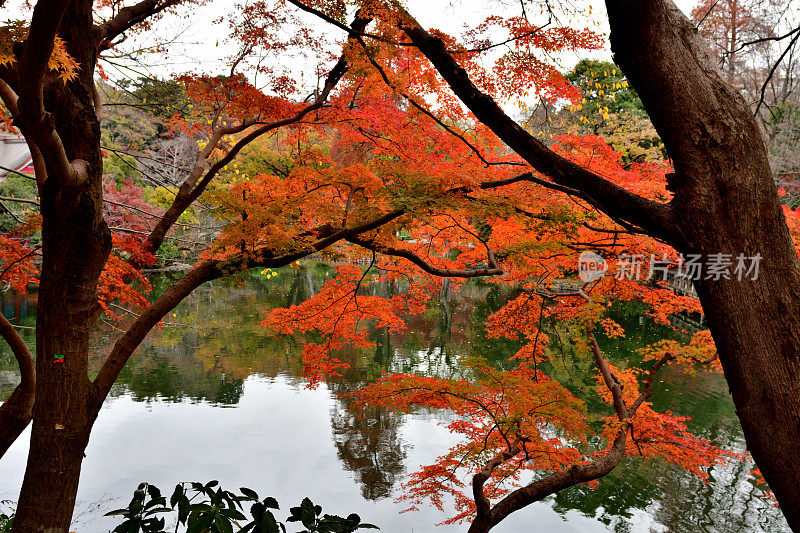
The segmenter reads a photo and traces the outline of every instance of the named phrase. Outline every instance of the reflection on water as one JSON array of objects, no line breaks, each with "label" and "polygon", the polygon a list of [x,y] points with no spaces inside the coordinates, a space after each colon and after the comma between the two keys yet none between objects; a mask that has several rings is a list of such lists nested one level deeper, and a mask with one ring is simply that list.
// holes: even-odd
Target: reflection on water
[{"label": "reflection on water", "polygon": [[[272,279],[261,277],[204,286],[178,307],[161,328],[153,332],[122,373],[100,417],[88,451],[80,491],[80,531],[107,531],[110,522],[97,518],[117,500],[127,498],[138,481],[152,481],[166,489],[177,481],[218,478],[234,487],[250,485],[290,506],[307,494],[333,512],[358,512],[387,531],[427,531],[448,516],[434,509],[400,515],[403,506],[393,501],[404,475],[444,453],[454,440],[440,424],[449,420],[440,413],[427,411],[402,417],[377,407],[358,415],[348,394],[385,371],[414,372],[445,377],[465,377],[459,360],[477,354],[503,369],[521,344],[507,340],[485,339],[484,320],[513,294],[472,282],[457,291],[448,290],[422,315],[409,318],[407,331],[398,334],[375,328],[369,334],[376,347],[369,350],[348,350],[339,355],[351,367],[316,390],[307,390],[300,376],[300,342],[292,337],[275,337],[260,324],[266,310],[302,302],[317,292],[332,272],[325,266],[285,269]],[[663,463],[631,458],[593,488],[574,487],[516,514],[496,530],[510,532],[530,531],[531,522],[548,531],[706,531],[710,532],[783,531],[786,525],[779,512],[763,500],[748,476],[752,464],[737,462],[714,468],[708,484]],[[741,433],[723,378],[710,373],[685,374],[671,368],[656,385],[654,408],[693,416],[689,429],[726,447],[744,449]],[[635,349],[674,333],[652,324],[636,305],[616,306],[614,319],[627,330],[624,339],[598,339],[611,360],[621,368],[633,362]],[[593,387],[594,373],[589,362],[570,351],[571,331],[559,323],[550,327],[555,358],[543,369],[574,391]],[[20,441],[0,463],[0,499],[16,496],[24,467],[26,442]],[[4,314],[26,328],[34,326],[35,297],[8,297],[2,302]],[[5,346],[0,353],[0,397],[7,397],[17,380],[13,357]],[[96,345],[103,347],[91,357],[95,370],[118,334],[113,327],[101,326],[96,333]],[[589,395],[589,412],[604,412],[605,407]],[[370,286],[374,294],[392,294],[392,285]],[[21,329],[27,340],[32,341],[32,329]]]},{"label": "reflection on water", "polygon": [[397,482],[404,472],[405,448],[399,437],[399,429],[402,423],[401,418],[393,415],[383,408],[372,408],[361,415],[355,413],[352,404],[353,400],[341,394],[353,388],[350,384],[341,384],[331,387],[337,399],[331,409],[331,426],[338,457],[345,469],[354,473],[360,487],[362,497],[367,500],[374,500],[390,497]]}]

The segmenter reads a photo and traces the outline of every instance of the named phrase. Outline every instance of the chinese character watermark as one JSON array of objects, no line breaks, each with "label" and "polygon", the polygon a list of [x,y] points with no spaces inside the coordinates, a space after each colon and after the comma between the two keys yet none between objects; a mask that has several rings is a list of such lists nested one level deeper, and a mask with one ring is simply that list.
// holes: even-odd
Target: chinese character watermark
[{"label": "chinese character watermark", "polygon": [[[704,256],[700,254],[679,254],[677,261],[671,260],[664,253],[660,258],[653,254],[648,257],[643,254],[619,254],[613,276],[619,280],[665,281],[670,282],[676,279],[691,281],[707,280],[714,281],[728,280],[745,281],[756,281],[759,276],[762,256],[759,252],[754,255],[739,254],[715,253]],[[587,283],[603,278],[609,269],[609,265],[603,257],[594,252],[585,251],[580,254],[578,265],[578,275],[583,282]],[[642,269],[646,264],[647,270]]]},{"label": "chinese character watermark", "polygon": [[641,276],[641,267],[643,263],[644,256],[640,254],[621,254],[618,258],[617,269],[615,275],[617,279],[639,280]]}]

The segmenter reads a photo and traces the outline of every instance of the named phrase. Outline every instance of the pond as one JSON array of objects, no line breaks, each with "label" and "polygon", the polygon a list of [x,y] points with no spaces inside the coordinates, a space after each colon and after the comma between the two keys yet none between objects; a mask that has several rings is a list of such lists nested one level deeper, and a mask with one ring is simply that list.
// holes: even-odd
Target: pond
[{"label": "pond", "polygon": [[[451,516],[432,507],[400,514],[407,506],[396,501],[404,476],[446,452],[455,440],[443,426],[449,419],[445,414],[429,410],[402,417],[378,408],[358,418],[346,393],[386,371],[421,373],[440,376],[459,375],[461,358],[479,354],[501,368],[521,345],[512,341],[485,339],[484,320],[514,294],[473,281],[432,303],[424,315],[409,318],[407,330],[399,335],[372,328],[376,348],[341,354],[351,368],[312,390],[301,377],[300,340],[288,337],[277,338],[260,324],[267,310],[303,301],[317,291],[333,271],[322,264],[287,268],[270,278],[254,273],[249,278],[206,285],[181,304],[147,340],[127,366],[101,412],[87,448],[72,530],[83,533],[108,532],[117,522],[101,515],[126,504],[137,484],[145,480],[169,492],[177,482],[219,480],[223,488],[249,487],[278,499],[285,513],[307,495],[327,512],[346,515],[354,511],[386,532],[465,531],[465,526],[434,526]],[[781,515],[751,482],[752,463],[734,461],[712,469],[708,484],[665,463],[630,458],[594,488],[576,487],[517,512],[495,529],[499,532],[575,532],[634,531],[774,532],[788,530]],[[742,450],[745,442],[722,376],[703,372],[688,374],[671,368],[657,384],[653,402],[657,409],[693,416],[689,429],[726,447]],[[600,336],[601,347],[613,362],[623,365],[634,349],[674,333],[651,322],[636,305],[615,306],[615,318],[626,330],[626,338],[611,341]],[[26,460],[29,429],[0,462],[0,500],[17,498]],[[2,301],[3,311],[32,342],[36,296],[8,296]],[[568,348],[547,370],[561,381],[576,387],[594,380],[586,362],[570,360]],[[17,379],[13,357],[5,345],[0,352],[0,399],[8,397]],[[117,323],[100,324],[92,364],[96,369],[117,334]],[[385,294],[392,287],[372,286],[369,290]],[[560,339],[559,324],[552,324],[550,335]]]}]

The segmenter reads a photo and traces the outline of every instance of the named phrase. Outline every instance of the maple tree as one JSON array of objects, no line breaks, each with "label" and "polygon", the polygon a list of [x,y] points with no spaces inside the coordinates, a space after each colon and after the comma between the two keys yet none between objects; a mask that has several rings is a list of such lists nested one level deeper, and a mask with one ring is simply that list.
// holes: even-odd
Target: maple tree
[{"label": "maple tree", "polygon": [[[491,281],[523,286],[524,293],[492,316],[487,323],[490,337],[523,338],[526,342],[513,359],[518,368],[500,373],[479,360],[468,365],[472,377],[467,381],[408,375],[390,375],[356,393],[361,407],[383,406],[402,412],[418,406],[452,410],[459,417],[448,427],[467,438],[435,463],[412,475],[401,496],[415,506],[426,500],[443,509],[446,494],[455,499],[457,513],[450,521],[472,520],[472,531],[487,531],[513,511],[571,485],[592,481],[610,472],[627,454],[664,458],[705,476],[702,468],[727,459],[727,453],[688,433],[682,418],[652,411],[646,402],[655,372],[668,361],[679,360],[682,364],[713,363],[716,355],[709,337],[701,335],[686,346],[666,341],[650,348],[643,359],[658,358],[640,393],[635,373],[609,368],[593,340],[592,327],[587,328],[588,342],[578,342],[606,373],[601,382],[603,400],[614,405],[613,391],[620,396],[615,405],[618,418],[610,417],[603,435],[610,449],[587,452],[589,435],[583,401],[538,369],[551,358],[542,316],[563,321],[598,320],[609,335],[625,334],[612,320],[603,317],[609,299],[638,299],[649,303],[654,319],[667,324],[669,313],[700,308],[695,298],[677,297],[660,285],[646,287],[633,280],[610,278],[593,287],[591,304],[576,294],[564,299],[551,295],[549,283],[575,269],[573,248],[582,242],[615,250],[662,251],[664,247],[649,239],[622,232],[609,239],[594,222],[614,227],[612,221],[597,222],[593,213],[577,210],[555,195],[544,200],[530,195],[528,186],[509,186],[481,208],[474,206],[470,213],[483,222],[491,235],[486,244],[500,256],[503,272]],[[382,281],[406,281],[409,289],[389,300],[359,294],[359,285],[369,273],[353,266],[344,267],[312,298],[291,308],[274,310],[263,324],[285,334],[312,331],[323,334],[323,341],[308,342],[303,351],[307,378],[314,380],[339,372],[348,365],[336,355],[346,345],[364,348],[372,345],[364,325],[371,321],[392,331],[406,327],[404,318],[425,311],[424,302],[439,291],[438,270],[446,268],[454,275],[454,269],[476,263],[481,258],[470,245],[479,243],[478,230],[467,221],[436,212],[431,223],[406,228],[407,238],[401,243],[391,234],[372,239],[350,238],[351,242],[401,259],[381,258]],[[625,171],[619,164],[620,157],[600,141],[587,139],[564,139],[563,151],[591,152],[596,166],[601,163],[617,177],[641,178],[640,172]],[[551,474],[531,484],[517,483],[529,470]],[[461,243],[457,259],[448,261],[441,250],[451,251]],[[462,492],[471,472],[473,494]],[[649,171],[660,172],[661,188],[665,185],[663,166]],[[401,136],[394,137],[393,148],[404,142]],[[393,135],[390,129],[380,132],[381,139]],[[415,261],[410,266],[405,259],[413,254]],[[542,265],[553,269],[548,278]],[[650,179],[638,186],[653,187]],[[633,442],[626,441],[629,430]]]},{"label": "maple tree", "polygon": [[[664,364],[710,364],[717,354],[707,334],[684,346],[659,344],[642,355],[655,361],[644,375],[608,364],[593,339],[595,326],[614,336],[625,333],[603,313],[611,299],[644,301],[655,320],[666,323],[671,313],[704,309],[753,454],[793,528],[800,519],[800,467],[792,453],[797,444],[796,342],[795,307],[798,221],[794,211],[780,207],[753,117],[716,72],[689,22],[670,2],[607,1],[614,54],[659,133],[673,162],[626,163],[598,136],[559,135],[547,147],[509,117],[491,96],[520,102],[530,94],[578,105],[584,95],[548,59],[562,51],[600,49],[603,36],[587,29],[557,25],[547,3],[522,2],[545,19],[539,24],[527,12],[489,16],[467,33],[464,45],[442,31],[427,31],[394,2],[253,2],[231,16],[231,35],[239,47],[228,75],[188,74],[178,80],[187,104],[165,119],[170,130],[197,142],[196,158],[162,213],[145,204],[131,182],[103,183],[102,102],[94,82],[103,54],[119,46],[125,32],[147,32],[166,12],[189,14],[204,1],[148,0],[130,4],[85,0],[38,0],[28,22],[5,27],[0,69],[0,92],[9,120],[28,140],[36,169],[41,214],[42,266],[35,272],[22,242],[10,237],[1,257],[9,284],[38,280],[36,362],[10,324],[0,322],[0,333],[12,348],[23,372],[22,384],[0,408],[0,434],[6,447],[33,420],[29,458],[13,531],[68,531],[84,451],[98,413],[116,378],[146,335],[176,305],[202,283],[253,268],[284,266],[318,252],[347,261],[368,258],[370,269],[345,264],[315,297],[288,309],[273,311],[263,324],[283,333],[317,330],[324,341],[307,343],[303,353],[307,377],[313,381],[344,368],[335,351],[346,345],[369,346],[364,320],[399,330],[408,315],[419,314],[443,284],[478,276],[520,288],[523,293],[489,319],[490,335],[525,339],[513,369],[500,372],[477,360],[469,368],[474,380],[458,381],[407,375],[385,377],[357,394],[360,403],[406,410],[418,405],[452,410],[460,416],[451,428],[468,439],[411,479],[407,494],[412,501],[455,496],[459,519],[471,518],[473,531],[487,531],[512,512],[565,487],[598,479],[631,453],[670,461],[698,474],[729,455],[687,432],[684,418],[654,411],[648,402],[655,374]],[[612,270],[629,268],[632,254],[674,261],[682,253],[762,254],[765,264],[759,280],[699,279],[699,300],[676,296],[662,284],[608,276],[589,287],[562,288],[555,280],[572,277],[579,251],[600,250]],[[549,355],[543,317],[576,324],[583,332],[574,343],[597,367],[599,397],[611,407],[600,434],[606,446],[592,450],[581,401],[538,367]],[[149,285],[139,269],[151,264],[181,217],[202,196],[226,224],[192,269],[148,302]],[[115,343],[95,378],[86,374],[91,326],[113,303],[142,308]],[[265,54],[278,60],[298,48],[318,53],[328,68],[318,70],[325,82],[305,100],[282,68],[256,60]],[[258,168],[242,177],[232,164],[268,134],[279,132],[287,167]],[[316,16],[347,34],[337,60],[298,19],[299,13]],[[359,293],[373,266],[407,289],[389,300]],[[465,495],[451,470],[461,466],[472,474],[472,496]],[[270,80],[256,88],[246,68]],[[523,476],[531,469],[543,475],[531,484]]]},{"label": "maple tree", "polygon": [[559,157],[512,120],[488,93],[480,72],[455,54],[452,40],[438,32],[428,32],[398,5],[388,18],[428,60],[463,104],[526,162],[552,180],[539,184],[581,197],[628,229],[650,234],[682,251],[707,257],[713,254],[761,256],[767,265],[757,280],[701,278],[696,285],[744,431],[748,446],[793,528],[797,529],[800,513],[796,512],[798,467],[793,451],[797,442],[797,342],[797,299],[794,289],[798,276],[798,260],[783,207],[779,203],[758,126],[744,102],[719,75],[703,41],[687,18],[670,2],[607,1],[613,57],[637,92],[673,163],[674,171],[667,174],[667,190],[674,194],[656,200],[621,187],[600,174]]},{"label": "maple tree", "polygon": [[[98,3],[97,14],[104,22],[94,25],[91,1],[78,6],[70,3],[41,3],[34,6],[29,28],[17,24],[3,42],[8,49],[3,58],[0,92],[12,124],[26,137],[34,159],[41,211],[42,264],[37,275],[40,287],[35,372],[33,357],[9,323],[2,330],[20,364],[24,380],[0,409],[4,450],[33,418],[30,461],[13,526],[21,531],[67,530],[71,517],[82,457],[97,412],[123,366],[149,330],[191,290],[206,281],[240,270],[246,265],[281,266],[317,251],[350,234],[369,230],[385,220],[369,221],[357,227],[331,228],[324,235],[311,229],[304,234],[318,237],[292,253],[268,247],[253,255],[236,254],[226,259],[208,259],[154,301],[122,337],[93,381],[87,374],[89,332],[100,311],[111,312],[110,302],[146,306],[147,281],[137,269],[151,264],[168,231],[217,174],[248,143],[273,129],[297,122],[321,107],[349,65],[343,58],[334,67],[316,100],[310,104],[261,95],[238,76],[211,81],[202,77],[186,79],[198,108],[193,116],[175,123],[203,143],[193,171],[187,176],[173,201],[143,239],[133,239],[130,216],[121,218],[119,235],[112,235],[104,216],[115,219],[114,203],[138,210],[135,197],[119,198],[112,186],[103,191],[99,122],[103,111],[94,80],[99,53],[114,47],[111,41],[133,27],[146,28],[150,19],[178,3],[146,1],[122,8],[116,4]],[[15,263],[15,247],[4,247],[6,274],[15,275],[24,263]],[[232,92],[219,94],[204,89],[221,89],[228,81]],[[242,133],[233,145],[225,144],[230,135]],[[242,95],[242,106],[237,107],[234,96]]]}]

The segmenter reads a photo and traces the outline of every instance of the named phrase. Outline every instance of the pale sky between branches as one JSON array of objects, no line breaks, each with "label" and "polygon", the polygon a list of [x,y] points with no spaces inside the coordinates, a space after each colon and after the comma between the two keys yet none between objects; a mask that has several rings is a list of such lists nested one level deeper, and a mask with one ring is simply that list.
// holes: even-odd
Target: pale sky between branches
[{"label": "pale sky between branches", "polygon": [[[122,59],[101,63],[111,80],[152,76],[164,78],[185,73],[201,73],[222,74],[230,72],[226,59],[237,53],[235,43],[228,40],[229,31],[228,22],[218,22],[220,18],[226,16],[237,3],[232,0],[211,0],[206,6],[181,10],[182,15],[167,15],[156,23],[153,29],[142,36],[132,36],[119,46],[117,50],[130,52],[151,43],[154,34],[168,43],[165,52],[143,53],[134,61]],[[477,24],[499,8],[513,9],[516,5],[502,0],[478,0],[460,2],[447,0],[408,0],[409,11],[427,28],[437,28],[457,37],[462,34],[466,24]],[[575,6],[584,11],[580,17],[561,19],[562,24],[586,27],[606,35],[609,29],[603,0],[564,0],[564,5]],[[315,68],[319,61],[316,57],[300,56],[287,61],[282,56],[280,66],[291,65],[286,73],[295,79],[304,94],[310,93],[320,80]],[[308,13],[298,13],[302,22],[315,29],[318,34],[330,43],[329,49],[338,57],[341,42],[345,39],[344,32],[325,23]],[[611,54],[607,44],[605,50],[593,52],[583,51],[564,53],[557,58],[557,65],[563,72],[568,70],[582,57],[611,60]],[[24,0],[9,0],[0,12],[0,20],[29,19],[31,14],[23,9]],[[674,0],[687,15],[698,0]],[[546,22],[547,18],[530,13],[532,20]],[[259,85],[259,79],[250,79]]]}]

